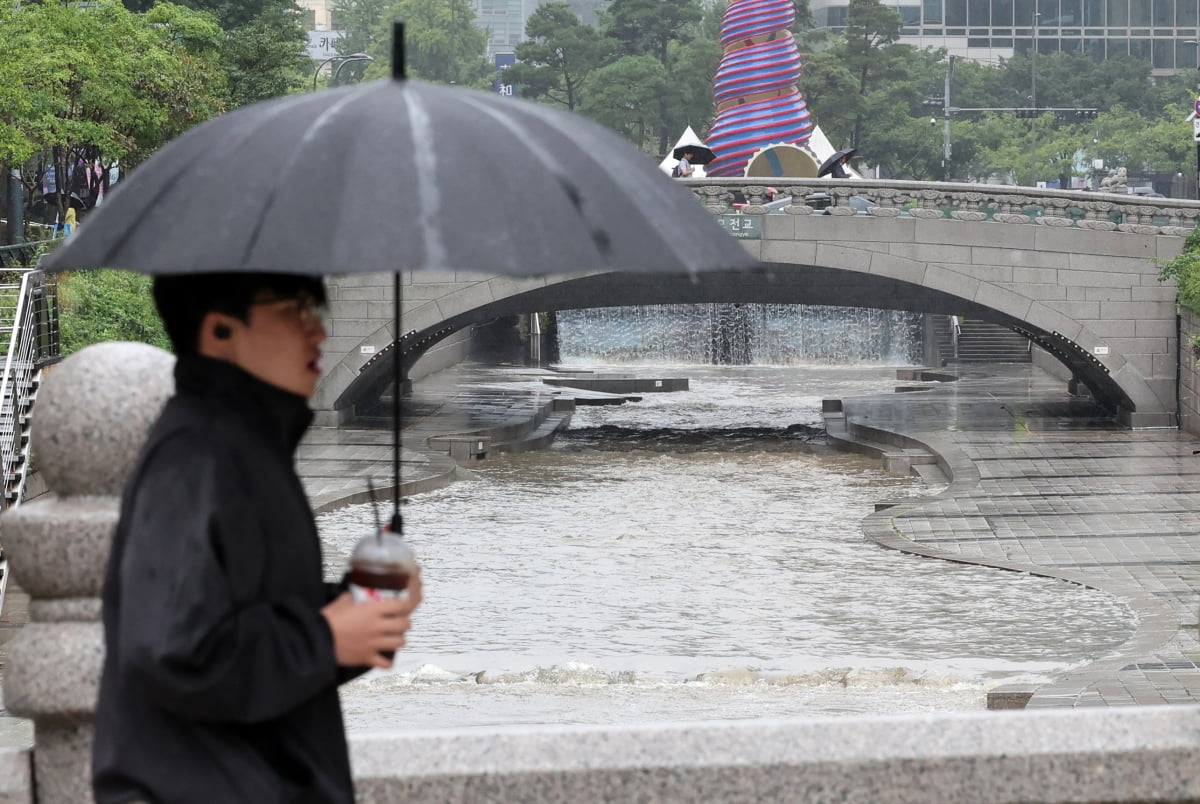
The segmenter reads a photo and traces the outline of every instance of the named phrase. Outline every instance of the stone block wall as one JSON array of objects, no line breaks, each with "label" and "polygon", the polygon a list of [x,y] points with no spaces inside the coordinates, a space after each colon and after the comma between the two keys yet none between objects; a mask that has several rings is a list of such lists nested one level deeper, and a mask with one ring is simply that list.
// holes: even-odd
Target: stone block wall
[{"label": "stone block wall", "polygon": [[1193,334],[1200,335],[1200,315],[1181,306],[1178,310],[1180,316],[1179,359],[1179,426],[1182,431],[1200,436],[1200,367],[1196,364],[1200,357],[1192,347],[1191,338]]}]

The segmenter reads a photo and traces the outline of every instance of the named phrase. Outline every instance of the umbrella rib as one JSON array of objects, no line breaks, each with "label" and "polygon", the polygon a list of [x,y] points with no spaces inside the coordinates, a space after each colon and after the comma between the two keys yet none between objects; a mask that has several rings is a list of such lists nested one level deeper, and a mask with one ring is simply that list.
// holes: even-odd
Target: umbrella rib
[{"label": "umbrella rib", "polygon": [[[606,230],[592,226],[583,210],[582,197],[579,186],[570,176],[560,169],[557,162],[534,140],[526,136],[507,116],[499,114],[493,109],[468,96],[462,99],[478,111],[491,117],[498,123],[507,129],[525,144],[527,149],[542,165],[547,172],[555,178],[587,229],[590,237],[599,254],[607,261],[612,256],[612,244],[610,235]],[[551,120],[541,118],[544,122],[562,133],[562,129]]]},{"label": "umbrella rib", "polygon": [[[212,147],[205,148],[195,159],[204,159],[213,150],[229,151],[239,146],[247,140],[255,136],[263,125],[290,107],[307,99],[306,97],[298,97],[291,101],[280,100],[275,102],[274,114],[267,115],[234,143],[224,140]],[[169,197],[184,180],[189,164],[181,161],[170,177],[166,179],[153,195],[151,204],[147,204],[147,209],[157,204],[163,199]],[[125,236],[114,240],[95,267],[102,267],[118,262],[117,253],[127,245]],[[204,125],[190,131],[175,142],[182,145],[188,137],[202,136]],[[156,156],[160,159],[169,158],[172,153],[172,149],[166,149]],[[135,229],[139,222],[135,220],[132,225]],[[125,187],[120,185],[119,190],[124,191]],[[111,209],[112,200],[108,204]]]},{"label": "umbrella rib", "polygon": [[413,165],[416,176],[416,188],[418,199],[418,221],[424,247],[424,264],[427,269],[438,270],[448,268],[447,251],[437,224],[440,213],[441,196],[437,181],[437,157],[433,144],[435,139],[429,115],[413,92],[405,92],[404,101],[407,108],[413,146]]},{"label": "umbrella rib", "polygon": [[[305,147],[314,140],[319,132],[347,105],[372,88],[372,84],[357,87],[321,113],[309,124],[295,144],[281,172],[287,175],[295,168]],[[277,183],[271,189],[264,200],[242,253],[240,263],[245,266],[257,245],[264,228],[266,220],[273,208],[278,197],[279,188]]]}]

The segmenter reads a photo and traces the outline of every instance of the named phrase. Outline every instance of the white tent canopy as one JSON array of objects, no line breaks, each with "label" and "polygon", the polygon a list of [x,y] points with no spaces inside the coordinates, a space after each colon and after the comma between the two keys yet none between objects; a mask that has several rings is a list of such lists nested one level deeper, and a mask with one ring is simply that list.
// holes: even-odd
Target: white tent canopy
[{"label": "white tent canopy", "polygon": [[[703,144],[690,125],[689,125],[659,165],[660,170],[670,175],[679,161],[672,154],[679,147],[685,145],[699,145]],[[703,165],[693,165],[694,170],[690,178],[701,178],[706,176]]]},{"label": "white tent canopy", "polygon": [[[831,156],[838,150],[830,142],[818,125],[813,127],[810,137],[805,146],[816,158],[818,165]],[[660,170],[670,175],[679,160],[673,157],[672,153],[682,145],[703,145],[702,140],[697,136],[692,127],[688,126],[659,165]],[[703,178],[706,174],[703,165],[694,165],[694,171],[691,178]],[[863,178],[860,174],[848,165],[844,167],[851,178]]]}]

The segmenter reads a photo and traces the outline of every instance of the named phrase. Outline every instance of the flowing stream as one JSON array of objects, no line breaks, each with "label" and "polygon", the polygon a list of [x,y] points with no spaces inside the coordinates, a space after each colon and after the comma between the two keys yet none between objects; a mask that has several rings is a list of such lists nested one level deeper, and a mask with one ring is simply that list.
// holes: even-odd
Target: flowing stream
[{"label": "flowing stream", "polygon": [[[1135,618],[1109,595],[1046,578],[903,555],[865,540],[860,522],[881,499],[935,492],[916,478],[886,476],[871,459],[827,450],[788,425],[819,424],[820,399],[891,391],[895,368],[862,360],[844,365],[638,365],[638,376],[690,377],[691,391],[655,395],[618,407],[581,408],[550,450],[497,457],[446,489],[413,497],[405,509],[407,534],[424,567],[426,599],[393,671],[372,673],[342,688],[348,726],[353,732],[524,724],[627,723],[980,709],[988,688],[1007,681],[1041,679],[1102,656],[1131,636]],[[372,506],[358,504],[319,518],[329,576],[340,576],[354,542],[374,526]],[[564,362],[592,364],[595,355],[566,351]],[[631,365],[595,368],[631,373]]]}]

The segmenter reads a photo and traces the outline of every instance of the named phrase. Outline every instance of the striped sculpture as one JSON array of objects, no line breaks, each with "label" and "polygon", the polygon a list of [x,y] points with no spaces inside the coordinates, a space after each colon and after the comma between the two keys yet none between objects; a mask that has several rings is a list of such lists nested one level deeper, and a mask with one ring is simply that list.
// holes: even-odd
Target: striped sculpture
[{"label": "striped sculpture", "polygon": [[706,166],[706,176],[744,177],[750,158],[768,146],[783,143],[802,147],[809,139],[813,126],[807,106],[797,86],[801,73],[800,55],[790,28],[796,18],[792,0],[732,0],[723,17],[721,39],[724,54],[714,82],[714,101],[718,115],[706,143],[718,156]]}]

